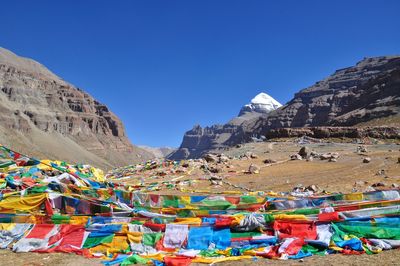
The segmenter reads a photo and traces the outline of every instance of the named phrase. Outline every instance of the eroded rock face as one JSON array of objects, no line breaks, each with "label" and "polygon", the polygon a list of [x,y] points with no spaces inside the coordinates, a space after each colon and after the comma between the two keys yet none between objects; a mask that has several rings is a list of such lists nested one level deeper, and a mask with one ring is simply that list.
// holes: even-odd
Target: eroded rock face
[{"label": "eroded rock face", "polygon": [[[202,128],[198,126],[185,133],[180,149],[187,149],[187,158],[196,158],[209,151],[220,149],[250,141],[255,136],[281,137],[282,134],[292,134],[289,128],[318,127],[314,129],[305,129],[305,132],[313,132],[302,135],[312,136],[318,138],[323,136],[347,133],[346,137],[358,137],[364,133],[350,127],[377,118],[400,115],[400,56],[383,56],[385,57],[366,58],[352,67],[337,70],[334,74],[295,94],[294,98],[282,107],[268,113],[246,112],[251,110],[246,107],[239,117],[235,118],[226,124]],[[389,134],[381,131],[375,134],[373,130],[368,131],[368,136],[380,138],[384,134]],[[179,151],[170,157],[180,159],[178,155],[183,154]],[[394,129],[393,134],[398,134],[398,130]],[[337,130],[333,127],[343,127]]]},{"label": "eroded rock face", "polygon": [[[87,93],[62,80],[40,64],[32,60],[20,57],[7,50],[0,48],[0,130],[4,133],[0,140],[2,144],[21,149],[21,151],[41,157],[49,156],[74,162],[84,160],[98,165],[107,167],[141,161],[147,159],[150,155],[146,152],[132,145],[126,136],[123,125],[119,118],[109,110],[107,106],[98,102]],[[69,145],[69,149],[64,148]]]},{"label": "eroded rock face", "polygon": [[268,117],[262,117],[258,127],[259,131],[267,130],[271,128],[294,127],[331,126],[351,126],[377,118],[400,114],[400,56],[393,56],[391,57],[383,57],[367,58],[359,62],[355,66],[338,70],[332,75],[297,93],[291,101],[275,112],[270,113]]},{"label": "eroded rock face", "polygon": [[265,135],[268,139],[281,138],[303,137],[304,136],[311,137],[316,139],[327,138],[361,138],[368,137],[382,139],[400,139],[400,127],[385,127],[380,127],[315,127],[293,128],[283,128],[271,129],[266,132]]},{"label": "eroded rock face", "polygon": [[194,126],[192,130],[187,131],[184,136],[183,141],[179,149],[171,154],[168,158],[176,160],[182,159],[195,158],[200,158],[210,150],[221,149],[228,146],[233,145],[242,141],[236,138],[242,138],[244,135],[241,126],[228,123],[229,124],[223,125],[214,125],[210,127],[206,127],[204,128],[198,125]]}]

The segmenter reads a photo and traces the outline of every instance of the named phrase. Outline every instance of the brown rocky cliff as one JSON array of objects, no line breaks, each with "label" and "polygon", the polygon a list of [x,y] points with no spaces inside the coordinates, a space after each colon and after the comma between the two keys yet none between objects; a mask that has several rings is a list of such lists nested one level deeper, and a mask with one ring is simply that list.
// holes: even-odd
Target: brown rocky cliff
[{"label": "brown rocky cliff", "polygon": [[292,127],[317,126],[350,126],[377,118],[400,114],[400,56],[367,58],[359,62],[355,66],[339,70],[330,76],[312,86],[305,89],[296,94],[292,100],[280,109],[263,118],[260,127],[267,128]]},{"label": "brown rocky cliff", "polygon": [[100,103],[87,93],[62,80],[40,64],[32,60],[20,57],[7,50],[0,48],[0,133],[0,142],[4,145],[9,145],[26,153],[42,157],[51,157],[76,162],[87,162],[106,167],[121,165],[145,160],[151,157],[149,153],[132,145],[126,136],[122,122],[105,105]]},{"label": "brown rocky cliff", "polygon": [[295,94],[294,98],[282,107],[269,113],[255,116],[236,118],[224,125],[201,128],[195,128],[185,133],[181,147],[170,157],[175,159],[190,158],[196,158],[207,152],[228,147],[240,143],[251,141],[253,136],[259,137],[274,133],[285,132],[287,131],[271,131],[271,129],[327,126],[355,126],[362,123],[400,115],[400,56],[381,56],[383,57],[366,58],[359,62],[355,66],[337,70],[334,74]]}]

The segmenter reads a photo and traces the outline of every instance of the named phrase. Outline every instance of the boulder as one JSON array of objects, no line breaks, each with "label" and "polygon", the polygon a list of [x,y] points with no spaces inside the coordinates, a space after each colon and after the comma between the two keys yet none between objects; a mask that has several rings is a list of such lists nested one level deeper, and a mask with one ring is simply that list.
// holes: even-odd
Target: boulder
[{"label": "boulder", "polygon": [[371,185],[373,188],[378,187],[385,187],[386,185],[386,184],[382,182],[378,182],[376,183],[375,183]]},{"label": "boulder", "polygon": [[306,158],[309,156],[310,156],[311,151],[308,147],[304,146],[299,150],[298,154],[301,156],[301,157],[305,159]]},{"label": "boulder", "polygon": [[331,157],[331,155],[327,153],[323,154],[321,154],[320,157],[321,160],[329,160]]},{"label": "boulder", "polygon": [[253,153],[250,155],[251,160],[252,159],[257,159],[258,157],[259,156]]},{"label": "boulder", "polygon": [[217,155],[208,153],[209,154],[206,154],[202,157],[209,163],[214,163],[218,161],[218,159]]},{"label": "boulder", "polygon": [[370,192],[375,191],[375,190],[372,186],[368,186],[364,191],[366,192]]},{"label": "boulder", "polygon": [[363,159],[363,163],[370,163],[371,162],[371,158],[370,157],[366,157]]},{"label": "boulder", "polygon": [[207,169],[212,173],[220,173],[222,172],[222,168],[217,166],[212,166]]},{"label": "boulder", "polygon": [[294,154],[290,156],[290,159],[293,160],[302,160],[302,157],[298,154]]},{"label": "boulder", "polygon": [[255,164],[251,164],[248,169],[248,172],[252,174],[258,174],[260,171],[260,167]]},{"label": "boulder", "polygon": [[367,153],[368,151],[366,147],[364,146],[358,146],[357,149],[357,153]]},{"label": "boulder", "polygon": [[224,179],[220,176],[214,175],[213,175],[212,176],[211,175],[209,179],[212,180],[216,180],[219,181]]},{"label": "boulder", "polygon": [[316,192],[320,189],[315,185],[311,185],[307,187],[306,186],[306,190],[314,192]]},{"label": "boulder", "polygon": [[218,162],[221,163],[228,162],[230,160],[229,157],[223,154],[220,154],[218,157]]},{"label": "boulder", "polygon": [[331,153],[325,153],[320,155],[319,158],[322,160],[330,160],[335,159],[332,161],[334,161],[339,158],[339,153],[335,152]]},{"label": "boulder", "polygon": [[354,186],[362,186],[368,183],[365,181],[356,181],[354,184]]},{"label": "boulder", "polygon": [[278,163],[276,162],[278,161],[271,159],[267,159],[263,160],[263,163],[268,164]]}]

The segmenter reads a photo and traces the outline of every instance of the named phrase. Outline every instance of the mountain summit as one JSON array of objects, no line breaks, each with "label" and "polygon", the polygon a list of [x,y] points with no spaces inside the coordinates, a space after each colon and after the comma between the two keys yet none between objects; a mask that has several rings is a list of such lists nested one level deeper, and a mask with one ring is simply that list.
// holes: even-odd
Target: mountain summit
[{"label": "mountain summit", "polygon": [[281,104],[272,97],[269,95],[263,92],[261,92],[253,98],[249,104],[244,105],[240,111],[239,116],[241,116],[249,112],[264,113],[268,113],[272,111],[277,109],[283,105]]}]

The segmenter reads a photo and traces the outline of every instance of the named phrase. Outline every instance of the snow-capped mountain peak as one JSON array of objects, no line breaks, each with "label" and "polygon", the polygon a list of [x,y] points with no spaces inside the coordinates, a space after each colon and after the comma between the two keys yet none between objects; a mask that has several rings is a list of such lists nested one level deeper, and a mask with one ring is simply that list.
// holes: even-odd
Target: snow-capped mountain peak
[{"label": "snow-capped mountain peak", "polygon": [[243,106],[239,114],[239,116],[240,116],[248,112],[264,113],[268,113],[272,111],[277,109],[283,105],[281,104],[268,94],[262,92],[257,95],[252,99],[250,103]]}]

